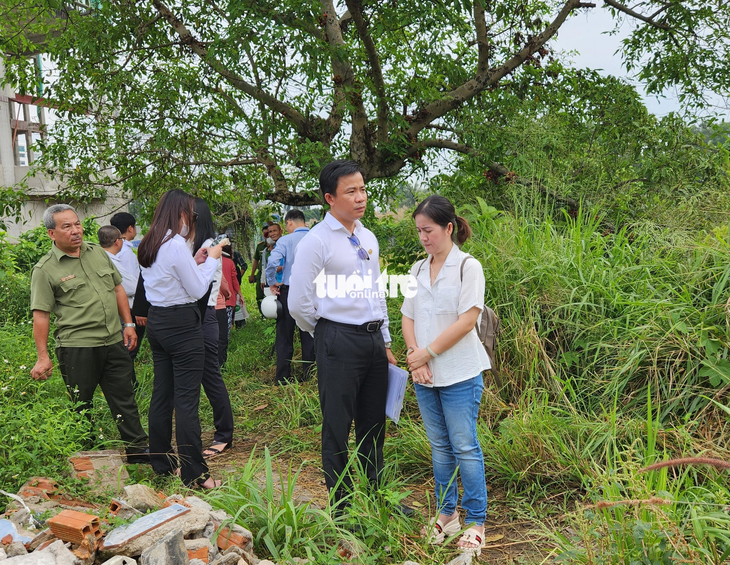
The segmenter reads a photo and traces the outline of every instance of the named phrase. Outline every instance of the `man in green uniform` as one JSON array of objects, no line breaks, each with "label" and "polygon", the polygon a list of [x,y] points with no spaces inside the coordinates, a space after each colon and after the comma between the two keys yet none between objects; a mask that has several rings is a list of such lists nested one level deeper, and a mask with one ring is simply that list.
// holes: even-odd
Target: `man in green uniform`
[{"label": "man in green uniform", "polygon": [[262,232],[263,236],[263,240],[258,243],[255,249],[252,265],[252,269],[249,278],[249,282],[255,284],[257,304],[261,312],[261,302],[265,296],[261,282],[261,275],[262,269],[265,270],[266,266],[265,264],[261,264],[262,253],[268,246],[268,242],[267,244],[269,223],[264,223]]},{"label": "man in green uniform", "polygon": [[[31,309],[33,313],[33,332],[38,358],[31,372],[32,379],[46,380],[51,374],[54,365],[48,353],[50,313],[54,312],[56,329],[54,335],[59,368],[70,395],[83,408],[90,408],[97,385],[101,387],[127,451],[128,463],[147,463],[149,459],[148,438],[141,424],[132,384],[133,364],[127,351],[135,347],[137,338],[121,276],[103,249],[98,245],[83,242],[83,229],[74,208],[64,204],[57,204],[47,209],[43,218],[49,237],[54,241],[51,250],[33,267],[31,282]],[[125,329],[120,334],[120,316]]]}]

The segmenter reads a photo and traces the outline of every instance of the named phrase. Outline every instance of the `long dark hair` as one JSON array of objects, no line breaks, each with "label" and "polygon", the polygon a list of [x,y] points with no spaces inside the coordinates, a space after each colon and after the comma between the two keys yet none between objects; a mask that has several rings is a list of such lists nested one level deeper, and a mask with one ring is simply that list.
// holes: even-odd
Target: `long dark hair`
[{"label": "long dark hair", "polygon": [[[162,197],[157,205],[149,231],[141,241],[138,250],[138,259],[140,266],[149,267],[155,262],[160,246],[179,232],[180,228],[179,222],[181,218],[185,218],[191,232],[194,232],[193,215],[193,199],[189,194],[179,189],[174,189],[166,192]],[[168,229],[171,233],[168,236]]]},{"label": "long dark hair", "polygon": [[470,238],[472,233],[471,227],[465,218],[456,215],[455,209],[452,203],[445,197],[438,195],[431,195],[420,203],[412,215],[414,219],[418,215],[424,215],[438,225],[445,229],[452,223],[453,229],[451,236],[453,241],[460,245]]},{"label": "long dark hair", "polygon": [[194,197],[194,210],[198,215],[195,221],[195,234],[193,248],[193,255],[199,250],[207,239],[214,238],[216,234],[211,211],[205,200],[199,197]]}]

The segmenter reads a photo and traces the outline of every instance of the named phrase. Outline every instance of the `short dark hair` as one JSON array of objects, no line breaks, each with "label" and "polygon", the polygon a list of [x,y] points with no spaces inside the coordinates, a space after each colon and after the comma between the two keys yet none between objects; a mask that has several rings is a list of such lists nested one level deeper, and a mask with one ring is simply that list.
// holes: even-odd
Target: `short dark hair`
[{"label": "short dark hair", "polygon": [[122,234],[126,233],[130,226],[131,227],[136,226],[136,221],[135,217],[131,214],[127,212],[120,212],[113,215],[110,220],[110,224],[118,229]]},{"label": "short dark hair", "polygon": [[361,166],[357,162],[350,160],[335,160],[326,165],[322,170],[320,174],[319,181],[320,188],[323,200],[325,200],[325,195],[329,193],[336,197],[336,189],[338,184],[339,178],[357,173],[363,173]]},{"label": "short dark hair", "polygon": [[100,246],[105,249],[110,248],[121,236],[121,231],[116,227],[111,225],[109,226],[103,226],[99,229],[97,234]]},{"label": "short dark hair", "polygon": [[300,210],[296,209],[291,209],[293,210],[289,210],[285,216],[285,221],[297,221],[306,222],[304,213]]}]

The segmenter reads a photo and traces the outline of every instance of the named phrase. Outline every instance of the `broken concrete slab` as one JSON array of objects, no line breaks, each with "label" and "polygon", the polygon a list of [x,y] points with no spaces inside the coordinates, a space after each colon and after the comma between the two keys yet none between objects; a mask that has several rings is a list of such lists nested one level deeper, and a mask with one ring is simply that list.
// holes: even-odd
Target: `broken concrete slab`
[{"label": "broken concrete slab", "polygon": [[11,558],[28,554],[28,552],[23,543],[16,541],[4,547],[8,558]]},{"label": "broken concrete slab", "polygon": [[233,553],[224,555],[215,560],[209,565],[237,565],[242,562],[245,563],[243,559],[237,555]]},{"label": "broken concrete slab", "polygon": [[210,513],[214,509],[211,505],[198,497],[194,496],[184,497],[184,505],[192,507],[200,508]]},{"label": "broken concrete slab", "polygon": [[155,544],[148,548],[141,554],[140,561],[140,565],[157,565],[186,564],[188,561],[188,556],[184,541],[183,532],[179,529],[175,529],[159,540]]},{"label": "broken concrete slab", "polygon": [[65,547],[64,542],[60,540],[57,540],[44,549],[36,551],[32,553],[11,558],[3,561],[3,565],[75,565],[76,561],[74,554]]},{"label": "broken concrete slab", "polygon": [[125,454],[117,450],[104,450],[100,451],[83,451],[74,454],[69,458],[77,478],[86,479],[96,488],[105,489],[111,488],[116,492],[120,492],[122,487],[129,478],[124,462]]},{"label": "broken concrete slab", "polygon": [[139,484],[124,486],[124,491],[125,495],[124,500],[130,506],[144,513],[159,509],[162,505],[164,501],[156,491],[147,485]]},{"label": "broken concrete slab", "polygon": [[114,555],[121,554],[132,556],[140,555],[143,551],[176,529],[181,529],[185,537],[191,532],[203,530],[208,522],[208,513],[200,509],[194,508],[187,508],[176,504],[147,515],[128,525],[122,526],[114,530],[107,535],[100,549],[102,558],[108,558]]}]

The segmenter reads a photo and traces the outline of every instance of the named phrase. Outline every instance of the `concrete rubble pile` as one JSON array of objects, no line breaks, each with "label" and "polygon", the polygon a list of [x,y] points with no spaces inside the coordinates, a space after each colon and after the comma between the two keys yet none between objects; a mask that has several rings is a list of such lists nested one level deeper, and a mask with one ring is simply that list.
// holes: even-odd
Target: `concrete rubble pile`
[{"label": "concrete rubble pile", "polygon": [[[0,521],[0,564],[5,565],[135,565],[266,565],[267,561],[260,561],[253,552],[252,533],[234,522],[232,517],[222,510],[214,510],[206,501],[194,496],[174,495],[166,498],[148,486],[137,484],[124,487],[124,495],[113,499],[107,509],[62,494],[54,480],[33,477],[23,486]],[[42,526],[36,518],[53,514]]]}]

